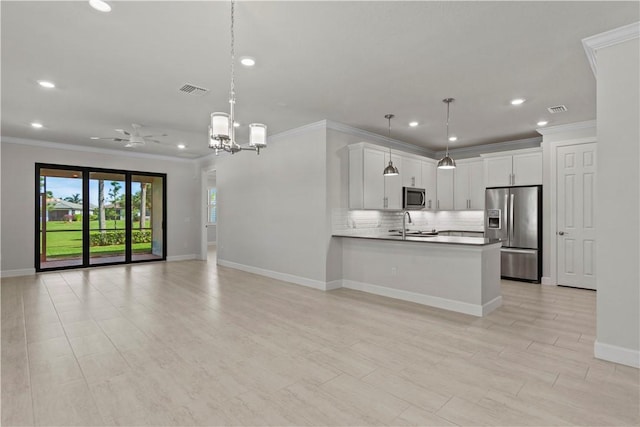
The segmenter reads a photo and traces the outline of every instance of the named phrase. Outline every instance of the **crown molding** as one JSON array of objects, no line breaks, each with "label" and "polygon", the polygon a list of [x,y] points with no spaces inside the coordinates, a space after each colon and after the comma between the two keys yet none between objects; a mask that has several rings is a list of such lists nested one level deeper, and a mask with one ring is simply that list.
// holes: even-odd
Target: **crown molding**
[{"label": "crown molding", "polygon": [[327,120],[325,122],[328,129],[334,130],[361,138],[368,142],[376,142],[380,144],[384,144],[387,148],[394,148],[403,151],[423,156],[434,157],[436,152],[432,150],[390,138],[371,132],[338,122]]},{"label": "crown molding", "polygon": [[32,146],[64,150],[86,152],[105,154],[117,156],[161,160],[184,163],[193,163],[197,161],[197,158],[190,159],[178,158],[168,156],[135,152],[124,152],[119,150],[115,150],[95,147],[88,147],[77,145],[58,143],[47,141],[21,138],[5,136],[0,136],[0,142],[3,144],[8,143],[12,144]]},{"label": "crown molding", "polygon": [[597,50],[627,41],[636,38],[640,37],[640,22],[636,22],[628,25],[582,39],[582,43],[593,73],[597,78]]},{"label": "crown molding", "polygon": [[[488,153],[509,151],[540,147],[542,141],[542,137],[535,137],[519,140],[500,142],[453,149],[449,149],[449,154],[456,158],[467,158],[476,157]],[[444,150],[436,153],[438,159],[444,156],[446,151]]]},{"label": "crown molding", "polygon": [[581,130],[588,129],[596,129],[596,120],[589,120],[591,121],[586,121],[554,126],[536,129],[537,132],[544,136],[549,135],[568,132]]}]

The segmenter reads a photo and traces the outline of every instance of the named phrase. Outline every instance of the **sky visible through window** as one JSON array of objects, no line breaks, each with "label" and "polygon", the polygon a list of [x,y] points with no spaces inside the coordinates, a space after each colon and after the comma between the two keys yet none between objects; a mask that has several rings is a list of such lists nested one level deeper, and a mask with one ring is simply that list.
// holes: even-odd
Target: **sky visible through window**
[{"label": "sky visible through window", "polygon": [[[60,199],[71,197],[75,194],[79,194],[82,199],[82,178],[70,178],[46,177],[46,187],[47,191],[51,191],[54,197]],[[97,205],[98,201],[98,180],[90,180],[89,184],[90,202]],[[110,181],[105,181],[104,192],[105,200],[109,200],[108,191],[111,188]],[[120,181],[121,188],[124,188],[124,182]],[[132,189],[135,194],[135,182]],[[122,195],[123,190],[121,190]]]}]

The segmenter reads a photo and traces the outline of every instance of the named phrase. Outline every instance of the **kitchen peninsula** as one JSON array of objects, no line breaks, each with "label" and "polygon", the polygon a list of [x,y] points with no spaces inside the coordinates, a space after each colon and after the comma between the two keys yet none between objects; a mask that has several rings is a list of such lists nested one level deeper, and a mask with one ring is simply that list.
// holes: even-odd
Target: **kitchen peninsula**
[{"label": "kitchen peninsula", "polygon": [[478,237],[433,236],[427,237],[394,236],[387,233],[336,233],[332,236],[342,238],[343,264],[342,283],[343,287],[372,293],[477,316],[484,316],[501,305],[502,299],[500,292],[500,241]]}]

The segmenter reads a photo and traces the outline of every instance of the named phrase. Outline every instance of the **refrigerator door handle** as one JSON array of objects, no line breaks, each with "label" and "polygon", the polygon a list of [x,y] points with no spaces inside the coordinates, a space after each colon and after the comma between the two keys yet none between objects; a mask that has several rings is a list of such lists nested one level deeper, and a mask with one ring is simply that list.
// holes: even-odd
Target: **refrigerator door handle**
[{"label": "refrigerator door handle", "polygon": [[501,248],[501,252],[509,253],[524,254],[534,254],[538,252],[538,250],[536,249],[522,249],[504,248],[505,247]]},{"label": "refrigerator door handle", "polygon": [[514,234],[514,194],[510,194],[509,198],[509,227],[508,231],[509,245],[511,245],[511,243],[514,239],[513,232]]}]

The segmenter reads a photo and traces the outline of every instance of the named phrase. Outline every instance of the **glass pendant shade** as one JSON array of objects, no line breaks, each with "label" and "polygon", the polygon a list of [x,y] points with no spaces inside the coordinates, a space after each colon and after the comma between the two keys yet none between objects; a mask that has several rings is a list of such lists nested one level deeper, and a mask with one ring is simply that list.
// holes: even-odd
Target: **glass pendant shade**
[{"label": "glass pendant shade", "polygon": [[454,169],[456,166],[455,162],[448,154],[440,160],[437,165],[437,168],[442,169]]},{"label": "glass pendant shade", "polygon": [[211,137],[215,139],[229,139],[229,129],[230,119],[229,114],[220,112],[216,112],[211,114]]},{"label": "glass pendant shade", "polygon": [[398,169],[394,166],[393,165],[392,161],[389,161],[389,162],[388,166],[384,169],[383,174],[385,176],[397,176],[399,173]]},{"label": "glass pendant shade", "polygon": [[250,132],[249,143],[251,147],[265,148],[267,144],[266,138],[267,136],[267,126],[263,124],[257,123],[253,123],[249,125]]}]

